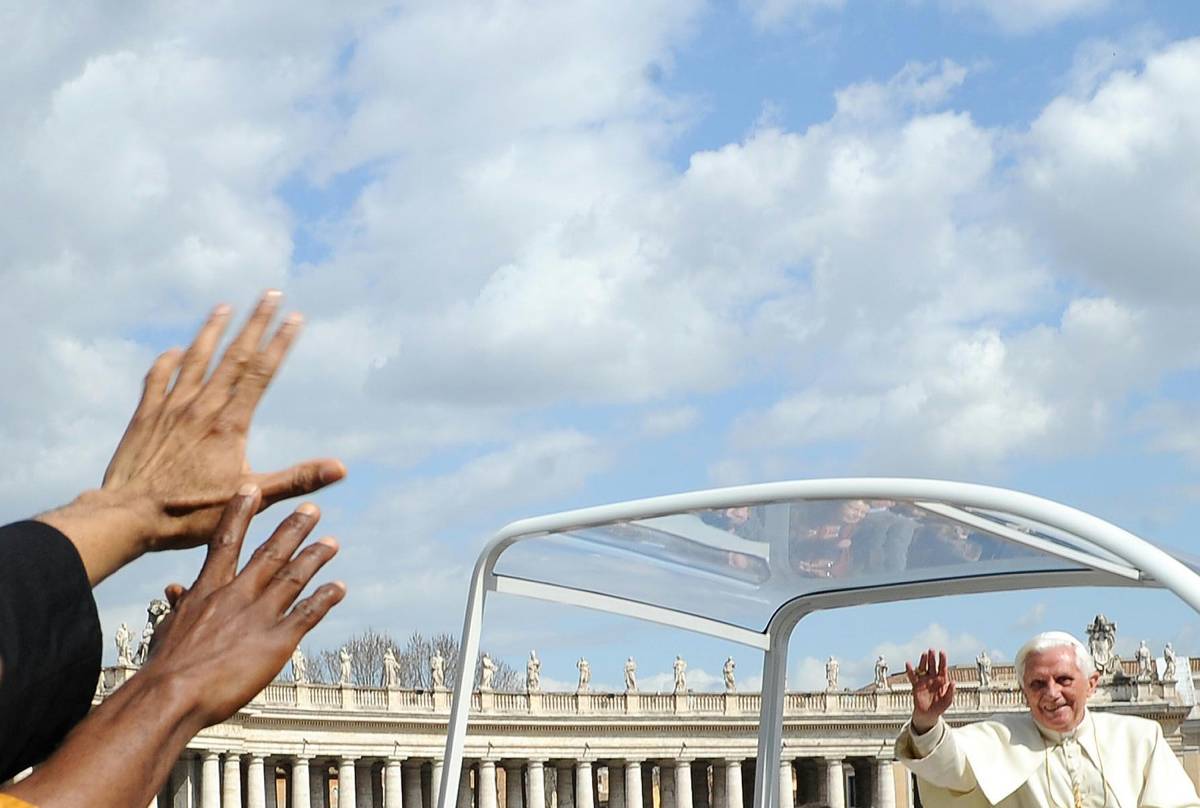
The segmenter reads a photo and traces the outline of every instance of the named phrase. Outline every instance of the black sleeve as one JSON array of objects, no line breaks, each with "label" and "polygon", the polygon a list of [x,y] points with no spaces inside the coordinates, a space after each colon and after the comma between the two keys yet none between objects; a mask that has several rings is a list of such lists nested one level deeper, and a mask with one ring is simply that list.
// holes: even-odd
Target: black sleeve
[{"label": "black sleeve", "polygon": [[58,745],[70,729],[87,714],[99,674],[102,640],[97,610],[83,563],[74,545],[56,529],[38,522],[27,521],[0,527],[0,782],[45,759]]}]

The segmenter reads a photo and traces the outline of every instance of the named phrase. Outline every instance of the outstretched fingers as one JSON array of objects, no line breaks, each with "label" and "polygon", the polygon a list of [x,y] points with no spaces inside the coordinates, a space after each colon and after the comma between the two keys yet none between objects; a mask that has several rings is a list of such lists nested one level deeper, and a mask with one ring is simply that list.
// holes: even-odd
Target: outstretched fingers
[{"label": "outstretched fingers", "polygon": [[212,356],[229,320],[230,308],[222,303],[213,310],[182,358],[177,379],[170,393],[170,398],[182,404],[191,398],[199,390],[209,366]]},{"label": "outstretched fingers", "polygon": [[296,550],[313,529],[319,520],[319,509],[313,503],[303,503],[291,514],[282,521],[269,539],[257,548],[249,561],[238,577],[239,585],[247,586],[255,597],[265,589],[281,568],[291,560]]},{"label": "outstretched fingers", "polygon": [[234,389],[241,384],[243,375],[254,362],[264,335],[279,306],[282,296],[278,290],[269,290],[259,300],[243,328],[232,340],[214,371],[202,394],[204,411],[215,411],[226,405]]},{"label": "outstretched fingers", "polygon": [[293,646],[297,645],[306,633],[318,624],[331,609],[345,597],[346,587],[344,583],[338,581],[322,585],[311,595],[298,603],[280,624],[279,629],[285,632]]},{"label": "outstretched fingers", "polygon": [[194,597],[203,598],[230,582],[234,578],[242,544],[251,519],[258,511],[261,493],[257,486],[248,483],[243,485],[225,507],[217,527],[210,538],[205,562],[191,590]]},{"label": "outstretched fingers", "polygon": [[331,537],[323,537],[316,542],[307,546],[297,555],[275,572],[261,595],[261,600],[273,614],[281,615],[288,609],[317,572],[325,564],[337,553],[339,547],[337,541]]},{"label": "outstretched fingers", "polygon": [[255,353],[246,365],[244,371],[237,381],[230,399],[223,414],[231,423],[247,428],[259,402],[301,330],[303,319],[299,313],[293,312],[286,317],[264,349]]}]

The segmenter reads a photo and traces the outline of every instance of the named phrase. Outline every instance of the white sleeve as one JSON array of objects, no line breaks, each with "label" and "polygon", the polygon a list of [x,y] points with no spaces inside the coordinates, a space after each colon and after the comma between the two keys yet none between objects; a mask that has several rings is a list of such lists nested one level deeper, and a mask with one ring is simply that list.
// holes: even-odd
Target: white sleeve
[{"label": "white sleeve", "polygon": [[897,739],[895,748],[896,758],[920,778],[940,787],[963,793],[973,791],[978,785],[966,756],[954,739],[954,734],[940,718],[936,726],[927,732],[919,735],[913,733],[909,724],[905,725]]}]

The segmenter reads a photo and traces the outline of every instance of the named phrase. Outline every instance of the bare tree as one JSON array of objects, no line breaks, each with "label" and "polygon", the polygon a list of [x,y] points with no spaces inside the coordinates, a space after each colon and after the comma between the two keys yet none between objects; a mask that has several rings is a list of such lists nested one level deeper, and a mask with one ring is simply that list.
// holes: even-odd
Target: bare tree
[{"label": "bare tree", "polygon": [[[368,628],[364,632],[350,637],[344,644],[333,649],[323,649],[313,653],[305,652],[310,661],[309,675],[314,682],[334,684],[340,680],[340,648],[346,647],[352,655],[351,684],[372,687],[382,686],[385,682],[383,659],[387,648],[392,648],[399,665],[399,686],[406,688],[429,690],[432,686],[429,660],[436,651],[445,660],[445,678],[448,685],[454,682],[457,674],[459,646],[457,638],[445,632],[427,637],[420,632],[414,632],[402,648],[391,635]],[[503,660],[493,657],[497,667],[492,686],[497,690],[513,692],[523,690],[524,678],[521,673]],[[475,683],[479,681],[479,661],[477,657]]]}]

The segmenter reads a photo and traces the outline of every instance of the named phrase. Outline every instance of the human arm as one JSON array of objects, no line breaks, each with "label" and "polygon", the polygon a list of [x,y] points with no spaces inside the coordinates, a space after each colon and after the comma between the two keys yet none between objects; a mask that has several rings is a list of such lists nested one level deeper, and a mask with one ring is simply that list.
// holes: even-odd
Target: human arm
[{"label": "human arm", "polygon": [[224,720],[247,702],[279,672],[304,635],[345,595],[343,584],[325,584],[299,603],[295,600],[320,567],[336,553],[337,543],[325,538],[295,552],[317,522],[316,506],[304,505],[282,522],[268,541],[257,550],[241,572],[237,573],[238,556],[249,521],[261,506],[261,493],[253,487],[231,499],[210,539],[207,559],[193,587],[177,596],[175,609],[159,628],[151,657],[139,672],[100,705],[70,733],[58,751],[27,778],[5,792],[42,808],[79,805],[142,808],[151,800],[189,740],[201,729]]},{"label": "human arm", "polygon": [[265,293],[240,333],[233,340],[209,376],[207,370],[231,315],[227,305],[215,308],[186,352],[171,350],[159,357],[146,376],[142,397],[106,471],[100,488],[85,492],[69,504],[35,517],[62,532],[76,545],[92,586],[146,552],[202,545],[218,521],[222,508],[242,483],[252,482],[262,490],[261,508],[286,498],[307,494],[344,477],[345,468],[333,459],[310,460],[273,473],[254,473],[246,463],[246,445],[253,412],[301,328],[300,315],[290,314],[270,338],[265,339],[280,300],[278,291]]}]

